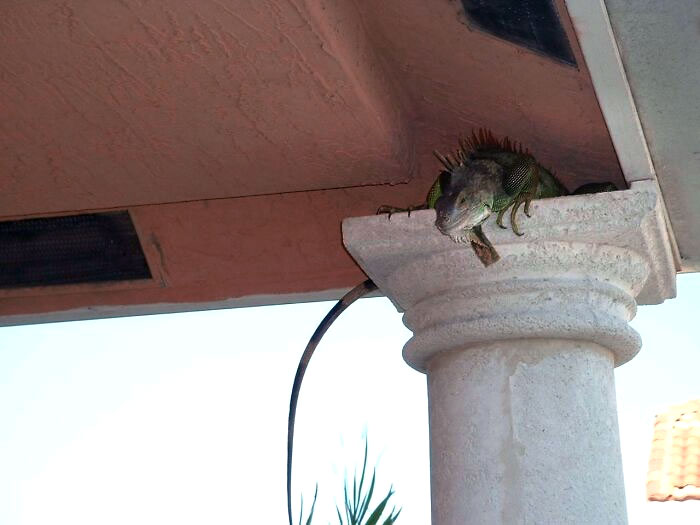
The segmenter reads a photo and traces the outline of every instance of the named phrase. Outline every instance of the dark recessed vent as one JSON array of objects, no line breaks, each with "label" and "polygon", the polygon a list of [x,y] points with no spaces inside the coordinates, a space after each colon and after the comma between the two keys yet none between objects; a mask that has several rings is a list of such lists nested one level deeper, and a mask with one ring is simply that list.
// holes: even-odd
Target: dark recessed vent
[{"label": "dark recessed vent", "polygon": [[105,282],[152,278],[128,211],[57,217],[29,219],[0,222],[0,288],[7,288]]},{"label": "dark recessed vent", "polygon": [[551,0],[462,0],[463,7],[468,18],[472,23],[481,29],[498,37],[518,44],[574,66],[577,64],[565,32]]}]

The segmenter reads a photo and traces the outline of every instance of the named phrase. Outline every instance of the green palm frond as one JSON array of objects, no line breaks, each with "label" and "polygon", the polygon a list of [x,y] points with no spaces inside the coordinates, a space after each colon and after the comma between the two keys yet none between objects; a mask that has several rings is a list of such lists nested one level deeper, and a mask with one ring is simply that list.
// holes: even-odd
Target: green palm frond
[{"label": "green palm frond", "polygon": [[[373,470],[369,485],[365,491],[365,484],[367,471],[368,445],[366,440],[363,464],[359,480],[356,471],[353,477],[352,492],[346,479],[343,492],[344,500],[344,513],[336,506],[339,525],[381,525],[393,525],[402,511],[393,507],[384,521],[380,522],[387,508],[390,498],[394,495],[393,486],[388,493],[370,513],[369,509],[374,492],[376,477],[376,469]],[[311,510],[305,525],[311,525],[318,491],[317,485]],[[302,501],[299,525],[301,525],[303,514],[303,499]],[[369,511],[369,517],[365,518]]]}]

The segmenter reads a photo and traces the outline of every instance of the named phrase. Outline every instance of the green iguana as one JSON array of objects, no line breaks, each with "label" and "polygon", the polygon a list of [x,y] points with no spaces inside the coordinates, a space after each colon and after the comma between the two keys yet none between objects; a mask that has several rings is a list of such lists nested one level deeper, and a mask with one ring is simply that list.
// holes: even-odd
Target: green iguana
[{"label": "green iguana", "polygon": [[[437,230],[459,243],[469,242],[485,267],[497,261],[499,256],[481,229],[481,224],[493,213],[498,213],[496,222],[500,227],[507,228],[502,221],[509,208],[511,227],[516,235],[522,235],[517,220],[518,208],[524,203],[524,214],[530,217],[530,204],[533,199],[562,196],[570,194],[550,171],[541,166],[529,152],[507,138],[498,141],[490,131],[480,130],[466,140],[460,140],[455,156],[435,154],[444,168],[432,186],[424,204],[407,210],[383,205],[377,213],[388,213],[435,208]],[[291,486],[294,425],[298,398],[303,377],[314,350],[334,320],[353,302],[378,289],[373,281],[369,279],[349,291],[325,317],[312,336],[302,356],[296,372],[291,395],[288,424],[287,477],[287,501],[289,524],[292,525]],[[592,183],[580,187],[573,194],[592,193],[617,189],[613,183]]]},{"label": "green iguana", "polygon": [[[552,173],[540,165],[530,153],[519,144],[506,139],[498,140],[488,131],[480,130],[478,135],[473,133],[470,139],[461,141],[453,159],[448,155],[443,156],[435,152],[436,157],[446,169],[431,188],[426,207],[436,209],[436,227],[444,234],[449,236],[456,242],[472,241],[477,244],[482,243],[482,235],[475,235],[474,230],[494,212],[498,213],[496,223],[506,229],[502,222],[504,214],[510,209],[510,220],[513,231],[516,235],[522,235],[517,222],[517,213],[521,204],[525,204],[524,213],[530,217],[530,204],[533,199],[548,198],[569,195],[568,191]],[[617,190],[613,183],[592,183],[580,187],[573,194],[591,193]]]}]

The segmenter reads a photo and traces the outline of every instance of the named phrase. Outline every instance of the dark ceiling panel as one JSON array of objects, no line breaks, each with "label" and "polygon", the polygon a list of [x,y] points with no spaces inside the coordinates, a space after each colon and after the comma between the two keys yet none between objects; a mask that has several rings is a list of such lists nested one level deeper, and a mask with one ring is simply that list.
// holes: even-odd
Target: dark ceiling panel
[{"label": "dark ceiling panel", "polygon": [[485,31],[498,37],[518,44],[576,67],[576,61],[555,7],[550,0],[461,0],[466,14],[472,23]]},{"label": "dark ceiling panel", "polygon": [[105,213],[30,219],[0,222],[0,288],[7,288],[132,280],[152,277],[128,212]]}]

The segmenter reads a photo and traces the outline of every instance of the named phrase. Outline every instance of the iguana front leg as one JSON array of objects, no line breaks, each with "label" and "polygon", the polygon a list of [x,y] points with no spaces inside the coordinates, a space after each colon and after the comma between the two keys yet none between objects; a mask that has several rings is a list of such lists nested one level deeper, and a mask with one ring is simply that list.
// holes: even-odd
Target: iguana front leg
[{"label": "iguana front leg", "polygon": [[511,209],[510,217],[511,225],[513,231],[516,235],[520,236],[524,235],[520,230],[517,221],[517,211],[520,206],[526,200],[519,198],[515,200]]},{"label": "iguana front leg", "polygon": [[533,197],[528,193],[517,197],[509,204],[500,210],[497,217],[496,222],[498,226],[507,230],[507,226],[503,224],[503,218],[506,212],[510,209],[510,219],[512,228],[516,235],[523,235],[519,228],[517,221],[517,212],[520,206],[523,202],[525,205],[524,212],[527,217],[531,217],[530,206]]},{"label": "iguana front leg", "polygon": [[502,223],[503,217],[506,212],[512,204],[512,203],[500,210],[497,217],[496,222],[498,226],[504,229],[507,229],[507,226],[506,226]]},{"label": "iguana front leg", "polygon": [[428,207],[425,203],[420,205],[410,206],[407,208],[401,208],[388,205],[383,205],[378,208],[376,214],[378,215],[383,214],[387,214],[389,219],[393,213],[397,213],[408,212],[409,217],[412,211],[428,209]]},{"label": "iguana front leg", "polygon": [[[537,194],[538,185],[540,184],[540,173],[539,168],[536,164],[531,172],[530,179],[518,196],[514,199],[511,210],[510,216],[511,226],[514,233],[519,236],[523,235],[517,223],[517,212],[521,204],[525,204],[524,212],[527,217],[531,217],[530,210],[531,201],[534,199]],[[500,212],[498,217],[501,217]]]}]

